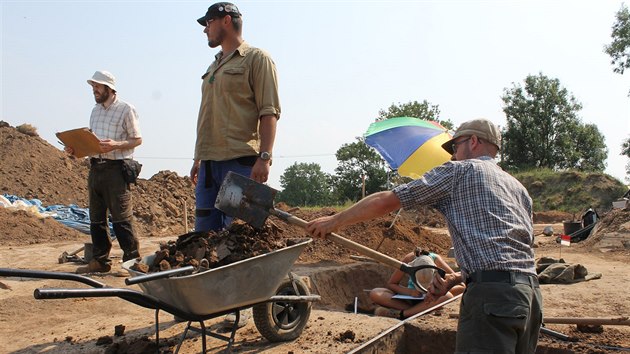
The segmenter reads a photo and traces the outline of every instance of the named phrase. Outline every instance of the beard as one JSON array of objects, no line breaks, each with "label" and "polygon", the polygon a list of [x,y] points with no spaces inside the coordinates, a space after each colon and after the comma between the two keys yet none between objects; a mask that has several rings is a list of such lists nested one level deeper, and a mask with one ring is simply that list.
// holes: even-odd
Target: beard
[{"label": "beard", "polygon": [[216,35],[216,39],[214,40],[210,40],[212,39],[208,38],[208,46],[211,48],[215,48],[220,45],[223,42],[225,35],[224,29],[220,28]]},{"label": "beard", "polygon": [[110,96],[110,91],[106,88],[103,92],[99,94],[95,94],[95,99],[96,103],[101,104],[105,102]]}]

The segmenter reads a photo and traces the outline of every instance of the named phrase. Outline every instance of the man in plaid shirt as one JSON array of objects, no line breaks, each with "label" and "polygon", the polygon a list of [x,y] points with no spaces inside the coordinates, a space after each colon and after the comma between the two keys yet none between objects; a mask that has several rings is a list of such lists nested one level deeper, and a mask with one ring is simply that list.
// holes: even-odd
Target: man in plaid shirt
[{"label": "man in plaid shirt", "polygon": [[535,353],[542,317],[542,298],[534,266],[532,208],[532,201],[526,189],[514,178],[500,168],[494,160],[501,146],[499,129],[487,119],[477,119],[461,124],[451,140],[441,146],[452,155],[452,160],[428,172],[420,179],[398,186],[394,190],[372,194],[351,207],[335,215],[319,218],[309,223],[308,230],[313,236],[320,237],[348,225],[375,218],[400,208],[411,209],[421,205],[431,205],[441,212],[446,218],[460,272],[447,274],[445,280],[436,275],[429,290],[435,296],[442,296],[452,287],[462,282],[468,284],[460,305],[460,318],[457,331],[456,352],[511,353]]},{"label": "man in plaid shirt", "polygon": [[[90,129],[101,140],[99,145],[101,153],[90,158],[90,168],[88,180],[90,219],[90,230],[93,247],[93,258],[87,266],[78,268],[76,273],[107,272],[111,270],[111,261],[108,256],[113,245],[109,236],[108,217],[108,210],[111,215],[115,235],[123,251],[123,261],[139,257],[138,242],[133,230],[132,221],[132,196],[129,184],[123,176],[124,162],[133,158],[134,148],[142,143],[137,114],[134,106],[118,99],[113,75],[106,71],[97,71],[88,82],[92,87],[96,103],[90,118]],[[73,153],[72,147],[66,147],[66,152]]]}]

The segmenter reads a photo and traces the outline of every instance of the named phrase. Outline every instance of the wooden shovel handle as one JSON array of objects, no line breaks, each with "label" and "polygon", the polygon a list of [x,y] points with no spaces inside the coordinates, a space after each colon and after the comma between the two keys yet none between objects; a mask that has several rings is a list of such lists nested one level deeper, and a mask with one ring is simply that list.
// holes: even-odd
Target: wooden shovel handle
[{"label": "wooden shovel handle", "polygon": [[[347,248],[355,251],[371,258],[383,264],[391,267],[395,269],[400,269],[404,264],[398,260],[364,246],[360,244],[345,238],[335,233],[326,234],[326,238]],[[270,214],[274,215],[291,224],[299,226],[306,229],[308,222],[289,213],[276,209],[271,209]]]}]

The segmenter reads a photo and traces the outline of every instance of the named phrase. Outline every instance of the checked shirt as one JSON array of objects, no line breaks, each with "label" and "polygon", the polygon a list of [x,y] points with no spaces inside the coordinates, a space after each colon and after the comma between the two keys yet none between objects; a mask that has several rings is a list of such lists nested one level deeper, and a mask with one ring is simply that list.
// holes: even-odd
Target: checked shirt
[{"label": "checked shirt", "polygon": [[494,270],[523,272],[535,275],[534,255],[532,249],[533,240],[532,201],[526,189],[513,177],[501,169],[492,158],[484,156],[476,159],[448,162],[427,173],[420,179],[398,186],[393,191],[400,200],[404,209],[413,209],[421,205],[431,205],[440,211],[446,218],[456,257],[464,278],[473,272]]},{"label": "checked shirt", "polygon": [[[119,141],[123,141],[129,138],[141,138],[141,133],[139,127],[138,116],[134,106],[116,98],[112,104],[107,108],[100,104],[96,104],[92,111],[90,119],[90,128],[95,135],[101,140],[108,139]],[[134,149],[126,150],[114,150],[108,153],[104,153],[94,157],[99,157],[105,159],[117,160],[133,158]]]}]

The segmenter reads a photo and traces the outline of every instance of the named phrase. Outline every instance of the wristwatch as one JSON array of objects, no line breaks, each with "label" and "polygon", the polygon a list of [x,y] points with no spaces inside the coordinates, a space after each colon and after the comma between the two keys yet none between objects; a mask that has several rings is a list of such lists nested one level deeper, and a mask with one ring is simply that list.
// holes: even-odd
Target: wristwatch
[{"label": "wristwatch", "polygon": [[263,161],[267,161],[271,160],[272,156],[273,155],[269,152],[264,151],[259,153],[259,158],[263,160]]}]

